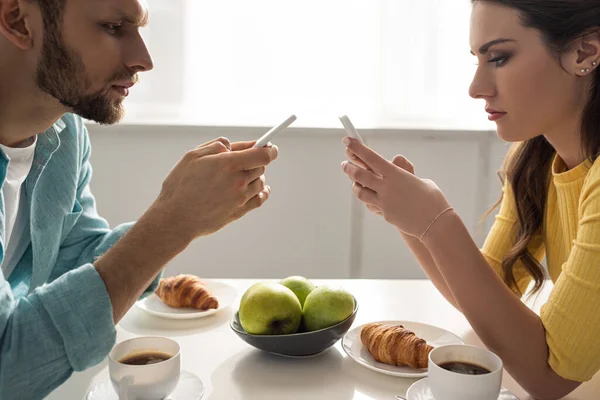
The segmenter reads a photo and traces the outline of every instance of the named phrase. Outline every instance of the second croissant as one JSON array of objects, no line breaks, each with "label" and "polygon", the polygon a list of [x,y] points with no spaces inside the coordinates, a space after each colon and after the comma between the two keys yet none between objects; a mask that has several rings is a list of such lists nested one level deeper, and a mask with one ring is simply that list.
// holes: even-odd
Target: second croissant
[{"label": "second croissant", "polygon": [[377,323],[372,323],[364,326],[361,332],[361,341],[376,361],[398,366],[406,365],[415,368],[426,368],[428,364],[428,355],[434,348],[427,344],[425,340],[415,335],[415,333],[405,328],[401,325],[388,325]]}]

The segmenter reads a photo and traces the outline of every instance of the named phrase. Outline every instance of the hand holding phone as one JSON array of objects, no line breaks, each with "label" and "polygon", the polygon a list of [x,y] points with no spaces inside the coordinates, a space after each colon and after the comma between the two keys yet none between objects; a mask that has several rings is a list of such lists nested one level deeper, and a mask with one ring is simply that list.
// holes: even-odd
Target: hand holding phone
[{"label": "hand holding phone", "polygon": [[[364,141],[350,120],[346,115],[339,117],[341,122],[349,136],[355,139],[364,144]],[[347,160],[352,164],[363,169],[369,170],[371,169],[367,167],[356,163],[351,160]]]},{"label": "hand holding phone", "polygon": [[263,147],[268,144],[271,139],[276,135],[285,129],[294,122],[298,118],[294,115],[292,115],[280,124],[276,126],[271,129],[260,138],[257,141],[253,148],[259,148]]},{"label": "hand holding phone", "polygon": [[363,140],[354,126],[350,120],[346,115],[342,115],[344,116],[339,117],[340,120],[345,129],[349,136],[359,141],[364,144]]}]

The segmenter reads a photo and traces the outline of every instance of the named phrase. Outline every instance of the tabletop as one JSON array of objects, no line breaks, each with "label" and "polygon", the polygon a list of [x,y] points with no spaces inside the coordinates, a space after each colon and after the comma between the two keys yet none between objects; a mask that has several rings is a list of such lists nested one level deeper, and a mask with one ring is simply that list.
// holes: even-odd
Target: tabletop
[{"label": "tabletop", "polygon": [[[239,279],[218,280],[237,289],[237,297],[232,305],[211,316],[189,320],[171,320],[152,315],[134,306],[117,325],[117,342],[140,336],[165,336],[176,340],[181,346],[182,369],[192,372],[202,380],[206,389],[202,400],[233,400],[308,399],[359,400],[363,399],[392,400],[398,395],[405,396],[408,388],[417,380],[386,375],[366,368],[346,355],[339,340],[332,348],[317,356],[301,359],[287,358],[257,350],[243,341],[231,330],[229,323],[239,304],[239,299],[246,289],[259,280]],[[483,346],[463,315],[451,306],[428,280],[369,280],[351,279],[315,280],[316,285],[329,284],[343,287],[353,294],[357,300],[359,308],[353,327],[374,321],[397,320],[421,322],[439,327],[455,333],[469,344]],[[48,396],[47,400],[83,400],[91,386],[108,378],[107,360],[86,371],[74,374],[70,379]],[[572,400],[588,400],[600,398],[600,373],[593,380],[582,385],[565,399]],[[533,400],[505,371],[502,385],[523,400]],[[537,312],[549,294],[552,284],[548,282],[541,294],[528,305]]]}]

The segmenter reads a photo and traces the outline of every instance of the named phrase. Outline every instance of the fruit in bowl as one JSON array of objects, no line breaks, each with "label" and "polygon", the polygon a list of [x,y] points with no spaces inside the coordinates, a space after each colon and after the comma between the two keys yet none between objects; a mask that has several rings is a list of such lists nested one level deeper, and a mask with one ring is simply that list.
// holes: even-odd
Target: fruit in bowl
[{"label": "fruit in bowl", "polygon": [[314,284],[306,278],[301,276],[290,276],[278,282],[292,290],[299,300],[303,308],[306,297],[316,288]]},{"label": "fruit in bowl", "polygon": [[[350,293],[339,287],[322,286],[310,288],[311,282],[303,277],[293,276],[276,283],[272,282],[262,282],[252,285],[242,296],[239,310],[233,317],[230,326],[238,336],[252,346],[265,351],[281,355],[301,357],[318,354],[332,346],[350,329],[358,310],[358,303]],[[300,282],[299,286],[310,289],[302,307],[297,293],[283,283]],[[294,301],[290,300],[290,295],[294,297]]]},{"label": "fruit in bowl", "polygon": [[348,318],[354,312],[354,297],[344,289],[339,287],[321,286],[311,292],[306,299],[303,309],[303,318],[305,327],[309,331],[314,331],[326,328],[334,325]]},{"label": "fruit in bowl", "polygon": [[301,303],[292,290],[278,283],[260,282],[251,286],[243,295],[240,302],[239,315],[239,319],[242,326],[247,333],[258,335],[269,335],[288,334],[295,333],[300,325],[302,314],[302,310]]}]

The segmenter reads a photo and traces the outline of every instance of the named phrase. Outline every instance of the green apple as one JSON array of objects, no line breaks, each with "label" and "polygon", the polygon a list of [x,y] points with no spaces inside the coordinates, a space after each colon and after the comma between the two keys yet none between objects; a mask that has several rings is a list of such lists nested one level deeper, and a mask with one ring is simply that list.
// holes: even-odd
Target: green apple
[{"label": "green apple", "polygon": [[309,294],[305,301],[303,309],[303,318],[305,326],[308,331],[314,331],[326,328],[334,325],[348,318],[354,312],[354,299],[352,295],[342,288],[323,285],[318,287]]},{"label": "green apple", "polygon": [[268,282],[260,282],[251,286],[243,295],[240,302],[239,315],[240,322],[245,331],[250,334],[263,335],[269,335],[290,334],[296,332],[300,324],[302,315],[302,308],[298,299],[294,293],[288,288],[278,283]]},{"label": "green apple", "polygon": [[294,293],[298,298],[303,308],[305,300],[309,293],[313,291],[316,288],[315,285],[306,278],[301,276],[290,276],[280,281],[279,283],[287,287],[294,292]]}]

